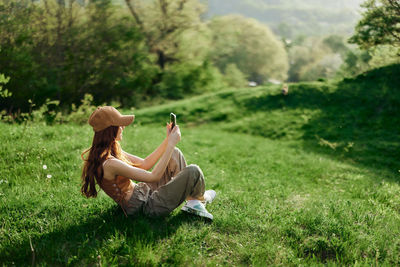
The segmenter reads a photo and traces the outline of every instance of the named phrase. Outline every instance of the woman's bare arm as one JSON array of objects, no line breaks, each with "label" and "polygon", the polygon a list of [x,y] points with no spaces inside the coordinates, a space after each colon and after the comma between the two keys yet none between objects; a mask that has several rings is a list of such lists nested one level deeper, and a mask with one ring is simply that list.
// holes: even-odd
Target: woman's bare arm
[{"label": "woman's bare arm", "polygon": [[155,150],[149,155],[144,159],[143,165],[143,169],[144,169],[148,170],[152,168],[165,152],[168,144],[168,138],[165,138],[163,142],[158,146],[156,150]]},{"label": "woman's bare arm", "polygon": [[128,159],[140,168],[146,170],[150,170],[156,163],[161,157],[165,151],[168,143],[168,137],[171,131],[170,126],[171,128],[171,124],[167,124],[167,136],[159,146],[149,155],[144,159],[141,158],[130,154],[126,152],[123,152]]},{"label": "woman's bare arm", "polygon": [[175,146],[180,140],[180,132],[179,127],[175,127],[171,133],[167,143],[165,150],[160,159],[151,172],[143,169],[131,166],[120,160],[116,159],[112,159],[108,160],[104,167],[104,177],[115,177],[116,175],[120,175],[137,181],[148,182],[155,182],[160,180],[165,170],[173,152]]},{"label": "woman's bare arm", "polygon": [[122,151],[122,152],[127,159],[131,162],[137,167],[139,168],[146,169],[142,167],[144,162],[144,159],[140,158],[141,157],[136,156],[124,151]]}]

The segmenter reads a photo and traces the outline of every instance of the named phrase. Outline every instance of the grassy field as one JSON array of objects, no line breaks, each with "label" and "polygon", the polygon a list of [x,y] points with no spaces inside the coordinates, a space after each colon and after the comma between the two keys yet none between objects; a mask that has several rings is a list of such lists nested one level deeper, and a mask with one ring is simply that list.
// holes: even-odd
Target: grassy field
[{"label": "grassy field", "polygon": [[[120,208],[102,192],[97,199],[87,200],[79,194],[81,164],[80,153],[91,144],[92,132],[89,126],[67,125],[48,126],[39,124],[13,125],[0,123],[0,204],[0,263],[4,265],[147,265],[326,265],[400,265],[400,175],[399,92],[390,92],[388,86],[399,78],[399,67],[395,66],[340,83],[313,83],[292,85],[288,97],[281,96],[277,87],[269,87],[231,91],[188,99],[165,105],[136,111],[135,125],[125,128],[122,145],[125,150],[141,156],[149,154],[164,138],[164,126],[170,111],[177,113],[182,132],[182,140],[178,145],[190,163],[196,163],[202,168],[206,178],[207,187],[217,190],[217,198],[207,209],[215,216],[212,223],[183,213],[178,209],[166,218],[152,219],[141,216],[126,219]],[[384,71],[386,78],[381,80],[379,71]]]}]

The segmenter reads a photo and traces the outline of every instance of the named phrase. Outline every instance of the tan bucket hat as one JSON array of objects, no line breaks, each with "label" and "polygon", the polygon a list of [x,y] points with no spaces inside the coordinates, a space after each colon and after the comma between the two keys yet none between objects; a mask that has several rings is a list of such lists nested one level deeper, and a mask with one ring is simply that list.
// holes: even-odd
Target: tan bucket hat
[{"label": "tan bucket hat", "polygon": [[88,123],[92,126],[94,131],[97,132],[101,131],[111,126],[126,126],[132,123],[135,117],[134,115],[121,115],[118,110],[111,106],[104,106],[102,107],[98,107],[91,115],[88,121]]}]

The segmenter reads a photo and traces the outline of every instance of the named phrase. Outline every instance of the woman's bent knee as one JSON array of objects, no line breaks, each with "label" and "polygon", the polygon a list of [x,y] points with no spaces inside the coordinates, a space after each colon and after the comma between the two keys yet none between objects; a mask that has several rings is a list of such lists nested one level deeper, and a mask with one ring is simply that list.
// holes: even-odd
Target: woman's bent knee
[{"label": "woman's bent knee", "polygon": [[194,198],[202,198],[204,194],[205,187],[205,183],[204,178],[202,171],[198,165],[192,164],[187,167],[188,169],[189,167],[189,173],[188,177],[191,190],[190,196]]},{"label": "woman's bent knee", "polygon": [[182,151],[178,148],[176,146],[173,151],[173,155],[174,157],[178,157],[179,155],[183,155]]},{"label": "woman's bent knee", "polygon": [[199,166],[194,164],[190,164],[190,165],[186,167],[188,172],[189,172],[190,176],[196,177],[203,176],[203,174]]}]

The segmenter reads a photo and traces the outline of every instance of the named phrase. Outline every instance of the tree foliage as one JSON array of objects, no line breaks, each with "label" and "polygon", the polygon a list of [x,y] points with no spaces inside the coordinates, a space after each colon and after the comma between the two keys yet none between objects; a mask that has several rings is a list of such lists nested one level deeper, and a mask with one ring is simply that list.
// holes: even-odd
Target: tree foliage
[{"label": "tree foliage", "polygon": [[209,24],[213,38],[212,49],[210,53],[212,59],[215,64],[221,71],[225,71],[229,64],[235,64],[240,71],[249,79],[261,83],[271,78],[281,80],[285,80],[287,76],[288,66],[287,54],[281,41],[278,40],[268,27],[254,20],[235,15],[216,17]]},{"label": "tree foliage", "polygon": [[335,76],[336,72],[340,67],[346,54],[348,49],[341,37],[336,35],[332,35],[325,38],[310,37],[312,38],[301,38],[297,40],[288,48],[289,52],[289,57],[290,67],[288,80],[292,82],[316,80],[320,78],[331,78]]},{"label": "tree foliage", "polygon": [[40,107],[48,98],[60,101],[60,106],[67,107],[72,103],[79,104],[83,96],[88,93],[94,96],[95,104],[109,103],[114,100],[128,106],[140,104],[141,100],[160,96],[177,98],[189,93],[218,88],[219,77],[213,73],[216,69],[207,62],[209,31],[200,17],[204,8],[197,0],[180,1],[174,0],[140,2],[132,0],[126,5],[116,5],[111,0],[67,1],[51,0],[34,1],[26,0],[16,1],[0,0],[0,68],[5,75],[12,78],[6,86],[14,95],[0,103],[0,109],[6,108],[10,111],[29,108],[28,98]]},{"label": "tree foliage", "polygon": [[209,7],[207,15],[210,17],[232,14],[239,14],[249,18],[253,18],[269,26],[274,32],[287,39],[295,39],[297,35],[301,34],[309,36],[318,36],[330,33],[348,34],[353,32],[354,25],[357,21],[357,13],[360,3],[364,0],[337,0],[333,1],[321,0],[207,0]]},{"label": "tree foliage", "polygon": [[9,90],[3,88],[3,84],[4,85],[8,82],[10,78],[9,77],[5,77],[3,73],[2,75],[0,72],[0,99],[3,98],[11,97],[12,95],[12,93],[8,91]]},{"label": "tree foliage", "polygon": [[13,93],[13,97],[3,102],[1,106],[11,110],[28,107],[27,100],[30,99],[39,106],[48,98],[60,100],[64,104],[78,103],[85,93],[94,94],[97,103],[108,102],[113,98],[128,101],[135,96],[141,93],[151,81],[148,72],[146,50],[140,46],[141,38],[140,34],[129,22],[130,17],[117,15],[110,1],[106,0],[91,1],[85,6],[73,1],[44,0],[39,2],[23,1],[7,1],[1,0],[0,5],[0,67],[5,75],[12,77],[8,84],[8,89]]},{"label": "tree foliage", "polygon": [[362,73],[376,68],[380,68],[389,65],[396,64],[400,64],[400,57],[398,56],[400,53],[400,48],[395,47],[390,45],[382,45],[373,47],[366,50],[364,49],[349,49],[344,58],[344,62],[339,71],[338,72],[338,76],[351,77]]},{"label": "tree foliage", "polygon": [[238,88],[246,86],[247,82],[247,80],[244,74],[239,70],[235,64],[231,63],[226,66],[224,73],[224,80],[227,86],[229,87]]},{"label": "tree foliage", "polygon": [[201,17],[205,10],[205,6],[196,0],[125,0],[126,3],[134,19],[136,25],[145,38],[145,41],[149,51],[157,57],[156,61],[159,67],[163,69],[169,65],[177,62],[180,63],[189,61],[201,65],[207,53],[208,41],[208,32],[204,23],[202,22]]},{"label": "tree foliage", "polygon": [[[0,72],[6,77],[11,77],[7,84],[7,97],[1,100],[0,109],[6,108],[9,112],[29,110],[33,102],[37,107],[54,100],[59,101],[61,108],[71,108],[71,103],[79,104],[84,95],[89,94],[93,96],[94,105],[117,101],[126,106],[138,106],[144,100],[171,98],[175,99],[190,95],[218,89],[225,86],[242,87],[249,79],[261,83],[273,79],[285,81],[289,73],[289,81],[310,80],[332,77],[345,57],[348,69],[354,68],[355,72],[361,70],[362,55],[348,53],[348,49],[339,36],[330,36],[325,39],[306,40],[282,43],[267,26],[255,20],[233,15],[215,18],[204,22],[205,5],[203,0],[73,0],[0,0]],[[383,62],[394,52],[390,49],[378,50],[375,62]]]},{"label": "tree foliage", "polygon": [[188,94],[205,91],[214,90],[220,87],[220,81],[219,76],[215,73],[215,69],[207,60],[210,43],[210,35],[209,30],[201,17],[205,10],[205,6],[199,0],[124,0],[134,20],[134,24],[139,30],[144,37],[144,41],[149,52],[153,58],[158,70],[157,76],[154,81],[154,95],[162,96],[172,98],[180,98]]},{"label": "tree foliage", "polygon": [[386,44],[400,46],[400,2],[397,0],[368,0],[361,6],[366,9],[361,20],[358,23],[356,27],[356,33],[350,38],[350,42],[358,44],[361,48],[368,48],[379,45]]}]

